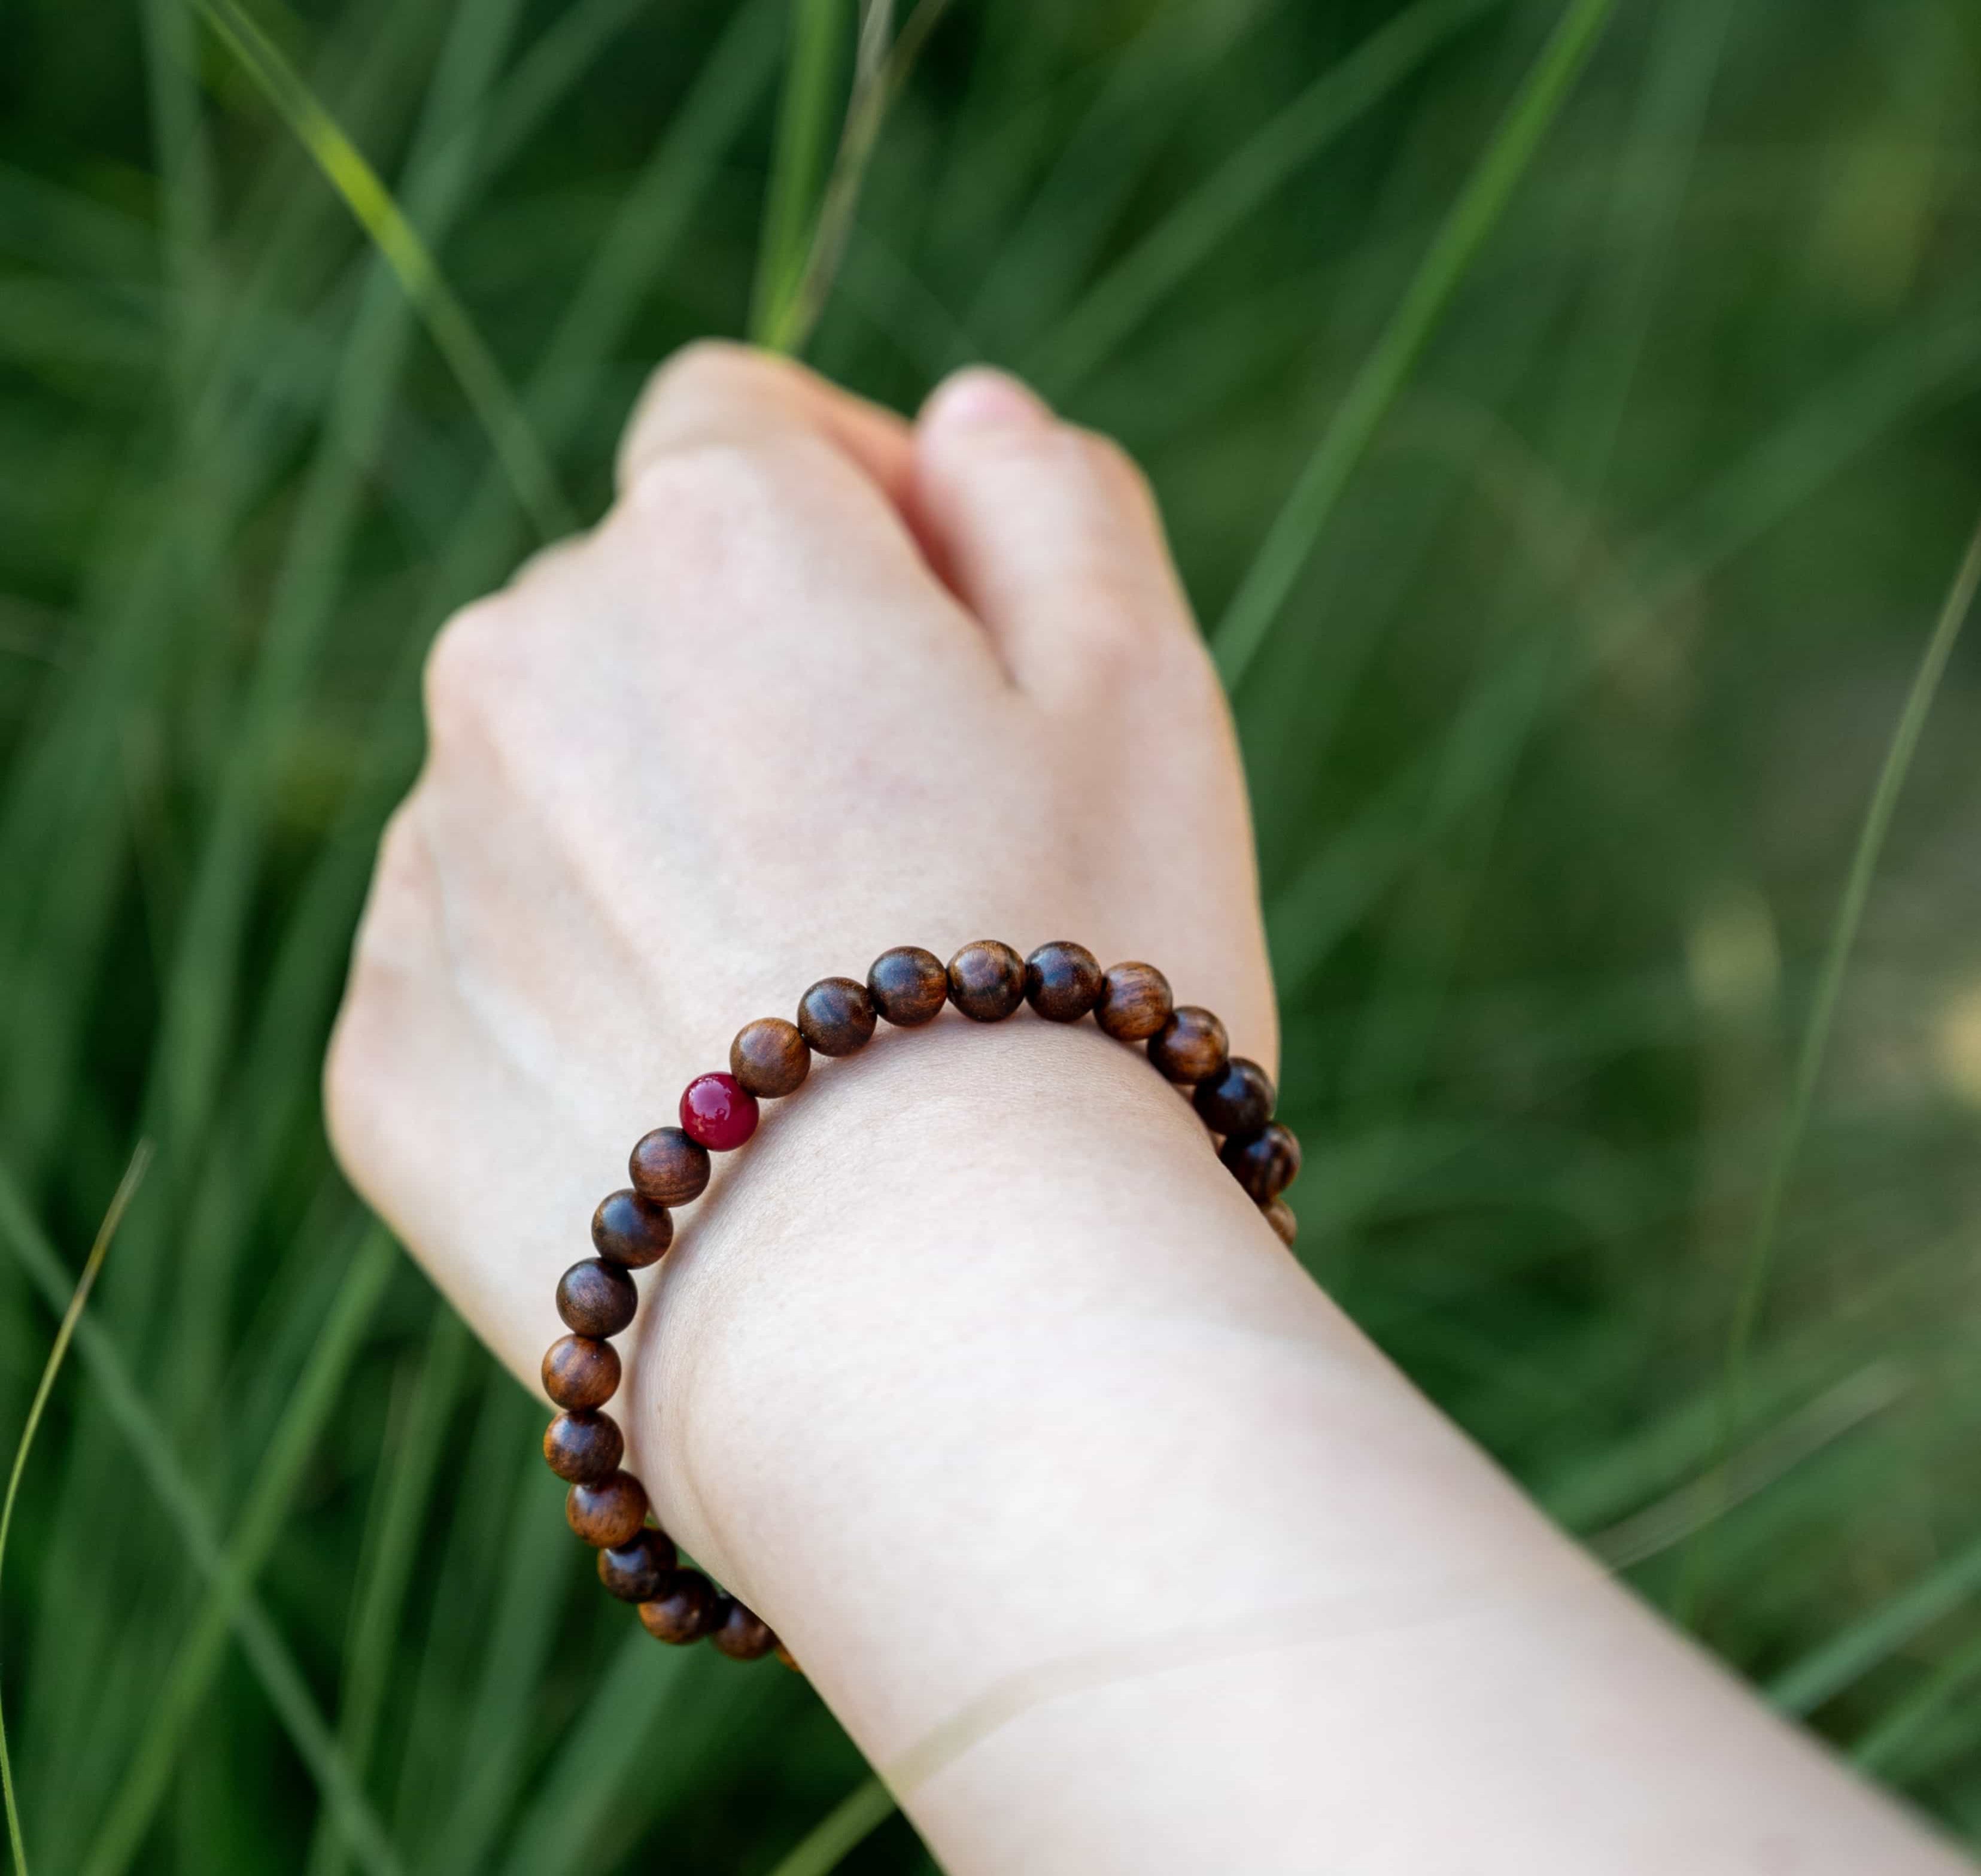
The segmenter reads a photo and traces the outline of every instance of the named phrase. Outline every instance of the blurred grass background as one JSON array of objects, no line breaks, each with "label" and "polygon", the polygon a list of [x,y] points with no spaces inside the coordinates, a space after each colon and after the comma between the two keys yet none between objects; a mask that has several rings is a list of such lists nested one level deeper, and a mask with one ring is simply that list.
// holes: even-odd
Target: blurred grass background
[{"label": "blurred grass background", "polygon": [[[178,0],[84,9],[23,0],[0,35],[0,1425],[19,1425],[75,1275],[138,1136],[157,1143],[27,1472],[0,1611],[0,1676],[33,1866],[44,1871],[546,1872],[926,1868],[907,1828],[862,1802],[802,1847],[865,1773],[797,1678],[656,1648],[598,1594],[535,1453],[538,1411],[481,1354],[342,1185],[322,1144],[316,1070],[378,825],[419,755],[413,677],[434,627],[558,525],[600,511],[616,428],[652,362],[705,332],[799,337],[821,368],[904,408],[967,359],[1012,365],[1147,464],[1237,696],[1287,1021],[1286,1102],[1309,1146],[1301,1255],[1390,1353],[1567,1524],[1774,1698],[1969,1841],[1981,1841],[1981,1365],[1976,1362],[1981,1104],[1981,661],[1955,649],[1883,851],[1776,1230],[1764,1225],[1783,1126],[1860,824],[1981,498],[1981,18],[1954,0],[1100,0],[1078,8],[962,0],[937,19],[874,147],[857,213],[807,276],[811,231],[857,67],[854,10],[834,0],[366,0],[209,7],[232,44]],[[418,243],[369,202],[381,258],[242,60],[247,18],[387,183]],[[1743,1290],[1761,1299],[1745,1358],[1729,1361]]]}]

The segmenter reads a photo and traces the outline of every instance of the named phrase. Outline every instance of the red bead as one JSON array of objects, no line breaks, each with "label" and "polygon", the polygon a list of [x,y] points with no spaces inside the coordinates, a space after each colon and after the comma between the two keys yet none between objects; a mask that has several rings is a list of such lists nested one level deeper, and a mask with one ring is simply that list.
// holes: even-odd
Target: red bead
[{"label": "red bead", "polygon": [[684,1090],[680,1104],[680,1124],[690,1137],[714,1151],[729,1151],[743,1146],[756,1129],[759,1116],[758,1102],[731,1073],[718,1071],[698,1076]]}]

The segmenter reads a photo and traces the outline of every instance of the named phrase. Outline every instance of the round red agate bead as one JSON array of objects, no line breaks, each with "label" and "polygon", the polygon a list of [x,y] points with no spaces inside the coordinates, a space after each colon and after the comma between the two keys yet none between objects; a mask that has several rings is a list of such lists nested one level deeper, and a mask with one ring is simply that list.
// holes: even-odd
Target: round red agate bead
[{"label": "round red agate bead", "polygon": [[714,1151],[731,1151],[744,1145],[756,1129],[759,1116],[758,1102],[732,1075],[718,1071],[701,1075],[689,1083],[680,1100],[680,1121],[682,1129],[693,1139]]}]

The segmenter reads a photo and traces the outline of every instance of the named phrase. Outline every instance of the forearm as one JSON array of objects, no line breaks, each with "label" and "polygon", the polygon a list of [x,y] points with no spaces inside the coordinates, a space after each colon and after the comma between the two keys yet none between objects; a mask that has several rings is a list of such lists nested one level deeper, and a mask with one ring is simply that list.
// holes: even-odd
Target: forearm
[{"label": "forearm", "polygon": [[780,1109],[700,1208],[648,1309],[637,1385],[640,1461],[671,1531],[771,1618],[952,1869],[1385,1869],[1566,1871],[1927,1870],[1957,1865],[1610,1584],[1376,1354],[1288,1258],[1220,1167],[1189,1108],[1132,1055],[1093,1034],[1018,1022],[987,1034],[952,1020],[831,1065]]}]

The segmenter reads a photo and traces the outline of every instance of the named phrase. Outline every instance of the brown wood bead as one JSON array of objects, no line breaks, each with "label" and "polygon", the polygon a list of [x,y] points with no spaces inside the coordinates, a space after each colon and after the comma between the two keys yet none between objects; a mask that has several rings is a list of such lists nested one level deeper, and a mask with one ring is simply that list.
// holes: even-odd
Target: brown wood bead
[{"label": "brown wood bead", "polygon": [[1116,965],[1105,971],[1101,995],[1093,1011],[1097,1023],[1108,1035],[1124,1042],[1142,1041],[1156,1035],[1171,1013],[1174,1004],[1170,985],[1162,973],[1150,965],[1130,961]]},{"label": "brown wood bead", "polygon": [[1092,953],[1082,946],[1068,941],[1054,941],[1038,947],[1025,961],[1025,995],[1036,1013],[1046,1020],[1061,1023],[1076,1022],[1091,1011],[1100,996],[1104,984],[1104,975]]},{"label": "brown wood bead", "polygon": [[1168,1080],[1180,1083],[1197,1083],[1219,1072],[1228,1058],[1228,1039],[1223,1024],[1213,1013],[1197,1005],[1176,1008],[1147,1046],[1149,1059]]},{"label": "brown wood bead", "polygon": [[777,1658],[784,1666],[792,1671],[802,1674],[803,1671],[796,1658],[786,1645],[781,1641],[776,1646],[774,1651]]},{"label": "brown wood bead", "polygon": [[640,1604],[655,1596],[677,1564],[677,1551],[672,1541],[660,1530],[650,1527],[641,1529],[624,1545],[600,1548],[596,1565],[601,1581],[610,1594],[623,1601]]},{"label": "brown wood bead", "polygon": [[672,1244],[674,1227],[666,1206],[643,1198],[629,1189],[609,1195],[595,1209],[591,1224],[591,1240],[599,1256],[615,1265],[631,1268],[644,1268],[658,1261]]},{"label": "brown wood bead", "polygon": [[1227,1135],[1250,1131],[1263,1127],[1273,1117],[1277,1090],[1261,1066],[1249,1059],[1234,1056],[1214,1075],[1197,1082],[1192,1105],[1212,1131]]},{"label": "brown wood bead", "polygon": [[1282,1199],[1275,1198],[1262,1208],[1263,1215],[1281,1241],[1290,1248],[1293,1245],[1297,1234],[1297,1221],[1293,1211]]},{"label": "brown wood bead", "polygon": [[917,1027],[933,1020],[942,1010],[948,998],[948,977],[941,959],[921,947],[905,946],[892,948],[875,959],[868,972],[867,988],[879,1015],[893,1026]]},{"label": "brown wood bead", "polygon": [[610,1416],[594,1411],[561,1413],[549,1423],[542,1445],[547,1464],[557,1475],[570,1483],[594,1483],[617,1471],[624,1454],[622,1431]]},{"label": "brown wood bead", "polygon": [[601,1408],[617,1391],[621,1376],[621,1358],[610,1343],[578,1335],[568,1335],[552,1344],[544,1358],[541,1375],[546,1394],[558,1405],[571,1411]]},{"label": "brown wood bead", "polygon": [[716,1622],[708,1637],[714,1648],[725,1654],[738,1661],[754,1661],[772,1651],[778,1645],[775,1634],[761,1619],[735,1599],[725,1594],[720,1598]]},{"label": "brown wood bead", "polygon": [[864,1045],[872,1036],[876,1024],[875,1007],[866,986],[847,977],[834,977],[821,980],[808,988],[799,1002],[797,1025],[805,1041],[821,1054],[835,1058],[851,1055]]},{"label": "brown wood bead", "polygon": [[792,1093],[806,1080],[811,1064],[811,1049],[796,1025],[780,1018],[766,1018],[751,1021],[739,1031],[731,1043],[729,1057],[731,1072],[750,1095],[762,1098],[780,1098]]},{"label": "brown wood bead", "polygon": [[634,1146],[628,1164],[631,1181],[638,1195],[661,1207],[689,1204],[707,1188],[711,1163],[708,1149],[676,1126],[666,1126],[650,1131]]},{"label": "brown wood bead", "polygon": [[998,941],[984,939],[966,945],[951,958],[947,969],[949,998],[967,1018],[984,1023],[1001,1021],[1012,1015],[1024,1000],[1025,968],[1024,959],[1010,946]]},{"label": "brown wood bead", "polygon": [[1245,1191],[1262,1207],[1270,1203],[1293,1181],[1300,1169],[1300,1152],[1297,1139],[1285,1126],[1274,1121],[1261,1128],[1227,1139],[1219,1156]]},{"label": "brown wood bead", "polygon": [[577,1334],[601,1340],[618,1334],[631,1322],[638,1308],[638,1292],[628,1272],[616,1265],[595,1258],[579,1261],[564,1271],[556,1291],[557,1308],[564,1322]]},{"label": "brown wood bead", "polygon": [[698,1641],[711,1632],[718,1616],[720,1598],[712,1583],[701,1571],[683,1568],[666,1576],[653,1597],[641,1603],[638,1611],[643,1624],[656,1639],[676,1645],[684,1645]]},{"label": "brown wood bead", "polygon": [[631,1543],[643,1527],[648,1508],[647,1494],[636,1478],[621,1470],[597,1482],[573,1484],[567,1497],[567,1518],[573,1531],[586,1542],[598,1548],[618,1548]]}]

